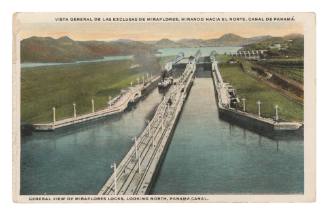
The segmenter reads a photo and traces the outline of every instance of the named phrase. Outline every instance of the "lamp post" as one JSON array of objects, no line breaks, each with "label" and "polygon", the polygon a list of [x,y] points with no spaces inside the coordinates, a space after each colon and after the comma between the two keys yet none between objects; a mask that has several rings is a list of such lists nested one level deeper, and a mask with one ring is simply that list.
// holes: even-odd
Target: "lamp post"
[{"label": "lamp post", "polygon": [[135,155],[137,160],[138,168],[138,173],[140,173],[140,157],[138,152],[137,143],[137,139],[135,136],[134,139],[135,145],[134,143],[135,147]]},{"label": "lamp post", "polygon": [[111,108],[111,103],[112,97],[110,96],[108,97],[109,101],[109,108]]},{"label": "lamp post", "polygon": [[92,105],[92,113],[96,112],[95,111],[94,106],[94,101],[93,97],[91,101]]},{"label": "lamp post", "polygon": [[116,167],[116,163],[115,162],[111,164],[111,168],[113,168],[114,180],[114,192],[116,196],[117,194],[117,182]]},{"label": "lamp post", "polygon": [[244,113],[246,111],[246,107],[245,103],[246,99],[244,98],[242,98],[243,108]]},{"label": "lamp post", "polygon": [[147,124],[148,122],[148,132],[149,138],[151,141],[152,146],[154,149],[154,140],[152,134],[151,124],[150,123],[152,122],[148,121]]},{"label": "lamp post", "polygon": [[75,120],[76,118],[76,103],[73,103],[73,114]]},{"label": "lamp post", "polygon": [[55,125],[56,119],[56,108],[54,107],[52,108],[53,114],[53,125]]},{"label": "lamp post", "polygon": [[[152,147],[154,148],[155,147],[154,142],[154,138],[151,134],[150,138],[152,143]],[[151,133],[151,132],[150,131],[150,133]]]},{"label": "lamp post", "polygon": [[261,117],[261,110],[260,106],[261,104],[260,99],[258,102],[257,100],[258,110],[258,116]]},{"label": "lamp post", "polygon": [[275,118],[277,122],[279,120],[278,109],[278,105],[275,105]]},{"label": "lamp post", "polygon": [[163,132],[164,130],[164,118],[162,116],[161,126]]},{"label": "lamp post", "polygon": [[150,120],[147,120],[145,121],[147,126],[146,129],[147,127],[147,133],[149,137],[150,134],[150,124],[149,126]]}]

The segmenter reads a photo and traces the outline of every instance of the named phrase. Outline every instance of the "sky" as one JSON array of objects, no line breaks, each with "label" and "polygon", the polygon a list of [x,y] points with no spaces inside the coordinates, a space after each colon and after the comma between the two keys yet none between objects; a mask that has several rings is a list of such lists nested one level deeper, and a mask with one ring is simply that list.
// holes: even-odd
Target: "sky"
[{"label": "sky", "polygon": [[250,37],[264,35],[281,36],[293,33],[303,33],[302,25],[298,22],[225,22],[165,22],[91,22],[58,22],[54,21],[55,16],[51,17],[45,18],[36,18],[26,17],[19,22],[19,34],[22,39],[34,36],[48,37],[58,38],[64,36],[68,36],[75,40],[100,40],[107,41],[121,39],[141,40],[145,41],[158,40],[165,38],[173,40],[186,39],[205,39],[218,38],[227,33],[233,33],[245,37]]}]

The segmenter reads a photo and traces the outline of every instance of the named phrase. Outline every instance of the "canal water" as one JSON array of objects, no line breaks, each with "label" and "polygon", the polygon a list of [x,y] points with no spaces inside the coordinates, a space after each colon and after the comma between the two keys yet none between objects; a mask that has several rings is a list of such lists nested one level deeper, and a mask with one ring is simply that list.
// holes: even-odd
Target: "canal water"
[{"label": "canal water", "polygon": [[[29,68],[45,66],[49,66],[66,65],[78,64],[87,63],[92,63],[110,61],[115,61],[126,60],[130,60],[134,58],[134,56],[132,55],[123,55],[119,56],[106,56],[102,58],[98,59],[94,59],[81,61],[69,62],[64,63],[58,62],[39,63],[28,62],[24,63],[21,64],[21,68]],[[28,69],[23,69],[26,70],[30,70]]]},{"label": "canal water", "polygon": [[[191,55],[194,55],[199,49],[203,55],[210,55],[211,52],[214,51],[219,54],[230,53],[236,53],[242,47],[198,47],[190,48],[192,47],[188,48],[166,48],[158,49],[158,53],[155,55],[158,57],[175,56],[182,52],[184,53],[185,57],[187,57]],[[135,56],[131,55],[115,55],[111,56],[106,56],[102,58],[98,59],[94,59],[81,61],[69,62],[64,63],[58,62],[38,63],[30,62],[22,63],[20,67],[25,69],[23,70],[31,70],[27,68],[29,68],[45,66],[49,66],[68,65],[75,64],[92,63],[110,61],[132,60],[133,60]]]},{"label": "canal water", "polygon": [[140,133],[145,127],[145,120],[150,118],[162,97],[156,89],[129,111],[117,116],[110,117],[90,123],[66,129],[60,129],[53,132],[49,132],[35,133],[31,136],[23,137],[21,148],[21,194],[96,194],[112,173],[110,166],[113,161],[119,162],[134,144],[132,138]]},{"label": "canal water", "polygon": [[[303,193],[303,141],[299,139],[281,139],[277,141],[269,139],[219,120],[213,86],[211,78],[196,78],[178,124],[154,186],[152,190],[152,194],[181,194],[256,193]],[[119,162],[129,150],[133,144],[132,137],[141,133],[145,126],[145,120],[149,118],[162,97],[155,89],[147,98],[137,104],[135,108],[123,114],[76,127],[53,132],[35,133],[31,136],[23,138],[21,149],[21,194],[96,194],[100,189],[112,172],[110,165],[113,161]]]},{"label": "canal water", "polygon": [[215,98],[213,83],[211,78],[197,78],[195,81],[185,105],[164,161],[161,168],[156,182],[152,190],[152,194],[222,194],[226,193],[230,194],[273,193],[277,194],[284,193],[303,193],[303,182],[304,178],[303,159],[303,140],[294,138],[293,139],[287,138],[277,141],[266,138],[218,119],[218,111]]},{"label": "canal water", "polygon": [[184,48],[163,48],[158,50],[159,53],[156,55],[161,57],[166,56],[173,56],[177,55],[182,52],[183,52],[185,57],[188,57],[192,55],[195,55],[198,50],[200,50],[202,55],[209,55],[214,51],[218,54],[231,53],[235,53],[240,49],[243,47],[186,47]]}]

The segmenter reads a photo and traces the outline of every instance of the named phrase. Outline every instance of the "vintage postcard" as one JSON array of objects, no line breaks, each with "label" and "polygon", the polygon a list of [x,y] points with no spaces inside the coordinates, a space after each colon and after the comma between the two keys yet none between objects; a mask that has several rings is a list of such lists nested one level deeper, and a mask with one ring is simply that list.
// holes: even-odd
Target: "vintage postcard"
[{"label": "vintage postcard", "polygon": [[16,202],[186,202],[315,202],[315,14],[311,13],[18,13],[13,15],[13,83],[14,89],[13,140],[13,198]]}]

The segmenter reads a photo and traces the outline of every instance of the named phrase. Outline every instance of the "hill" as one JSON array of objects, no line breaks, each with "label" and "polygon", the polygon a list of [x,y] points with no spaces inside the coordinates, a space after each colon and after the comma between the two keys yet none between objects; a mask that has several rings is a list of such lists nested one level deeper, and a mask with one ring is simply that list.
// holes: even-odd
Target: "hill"
[{"label": "hill", "polygon": [[69,62],[93,59],[99,59],[105,56],[116,55],[153,55],[157,49],[164,48],[197,47],[210,47],[233,46],[244,46],[244,49],[266,49],[275,43],[283,43],[288,42],[289,50],[294,54],[303,51],[303,35],[297,34],[293,34],[283,37],[259,36],[247,38],[230,33],[228,33],[218,38],[205,40],[201,39],[182,39],[177,41],[173,41],[165,38],[158,41],[135,41],[126,39],[122,39],[108,42],[104,41],[75,41],[66,36],[56,39],[49,37],[31,37],[21,41],[21,62]]},{"label": "hill", "polygon": [[304,36],[301,34],[291,34],[281,37],[271,37],[269,38],[252,44],[246,45],[242,48],[245,50],[260,50],[258,49],[268,50],[267,54],[271,55],[272,56],[278,56],[287,55],[293,57],[303,57],[304,53]]},{"label": "hill", "polygon": [[268,35],[266,36],[259,36],[247,38],[236,35],[237,34],[228,33],[218,38],[203,40],[205,39],[181,39],[177,41],[173,41],[168,39],[164,39],[157,41],[146,41],[145,43],[154,45],[157,48],[169,48],[190,47],[208,47],[235,46],[242,46],[247,45],[266,40],[267,39],[271,38],[272,37]]},{"label": "hill", "polygon": [[184,46],[185,47],[197,47],[206,46],[205,40],[199,39],[182,39],[176,42]]},{"label": "hill", "polygon": [[178,43],[174,41],[167,39],[161,39],[161,40],[154,42],[153,45],[157,48],[169,48],[184,47],[184,45],[180,43]]},{"label": "hill", "polygon": [[228,34],[226,34],[217,39],[213,39],[207,40],[207,45],[210,46],[214,45],[215,46],[242,46],[254,43],[270,38],[270,36],[260,36],[248,38],[246,38],[230,33]]},{"label": "hill", "polygon": [[21,62],[69,62],[83,60],[102,58],[109,55],[143,54],[149,54],[154,52],[153,46],[136,41],[132,41],[120,40],[108,42],[102,41],[75,41],[66,36],[56,39],[49,37],[32,37],[25,39],[21,41]]}]

